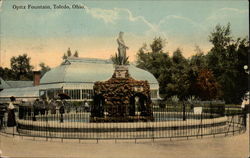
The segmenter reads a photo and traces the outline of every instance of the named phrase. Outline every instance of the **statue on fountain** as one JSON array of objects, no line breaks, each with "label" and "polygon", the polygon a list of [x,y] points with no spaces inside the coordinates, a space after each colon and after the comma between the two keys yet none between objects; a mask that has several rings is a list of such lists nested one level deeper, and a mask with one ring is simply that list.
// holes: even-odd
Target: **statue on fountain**
[{"label": "statue on fountain", "polygon": [[118,57],[119,57],[121,61],[120,63],[122,63],[119,65],[125,65],[126,63],[127,58],[126,55],[126,50],[129,49],[125,44],[124,40],[123,39],[124,32],[120,32],[119,35],[118,39],[117,37],[118,49]]},{"label": "statue on fountain", "polygon": [[[153,116],[151,100],[150,95],[150,89],[148,81],[139,81],[132,78],[129,73],[128,58],[126,54],[126,50],[128,49],[123,39],[123,32],[120,32],[117,39],[118,47],[118,51],[112,59],[115,66],[114,72],[112,76],[109,80],[105,81],[99,81],[94,83],[94,90],[93,105],[91,109],[91,113],[90,122],[129,122],[146,121],[150,121],[154,120]],[[135,112],[137,106],[139,110],[139,114]]]},{"label": "statue on fountain", "polygon": [[124,32],[120,32],[118,38],[117,37],[118,49],[118,53],[114,54],[116,55],[112,57],[112,60],[115,65],[128,65],[128,58],[126,54],[126,50],[129,49],[128,46],[127,47],[123,39]]}]

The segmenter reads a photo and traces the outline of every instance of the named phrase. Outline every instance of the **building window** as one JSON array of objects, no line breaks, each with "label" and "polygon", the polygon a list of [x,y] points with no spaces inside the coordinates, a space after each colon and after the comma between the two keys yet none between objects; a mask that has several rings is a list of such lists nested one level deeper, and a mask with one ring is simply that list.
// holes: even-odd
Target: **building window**
[{"label": "building window", "polygon": [[157,98],[157,90],[150,90],[150,94],[151,98]]},{"label": "building window", "polygon": [[64,93],[68,94],[71,98],[71,99],[75,100],[79,100],[92,99],[93,95],[93,90],[91,89],[64,89]]},{"label": "building window", "polygon": [[62,93],[63,92],[62,89],[48,89],[46,90],[40,90],[39,93],[40,98],[41,97],[46,96],[46,92],[47,93],[47,97],[51,99],[52,98],[54,98],[58,96],[58,94]]},{"label": "building window", "polygon": [[66,89],[63,91],[71,97],[71,99],[76,100],[80,100],[81,99],[80,96],[80,91],[82,90],[78,89],[71,89],[73,90],[69,89]]},{"label": "building window", "polygon": [[83,89],[82,92],[82,99],[92,99],[93,95],[93,90],[91,89]]}]

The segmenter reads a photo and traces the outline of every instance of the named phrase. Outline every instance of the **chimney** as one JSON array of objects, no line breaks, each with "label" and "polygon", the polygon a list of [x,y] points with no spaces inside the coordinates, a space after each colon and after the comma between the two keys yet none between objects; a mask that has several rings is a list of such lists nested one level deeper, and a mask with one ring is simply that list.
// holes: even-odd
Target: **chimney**
[{"label": "chimney", "polygon": [[39,71],[33,71],[33,86],[37,86],[40,85],[41,72]]}]

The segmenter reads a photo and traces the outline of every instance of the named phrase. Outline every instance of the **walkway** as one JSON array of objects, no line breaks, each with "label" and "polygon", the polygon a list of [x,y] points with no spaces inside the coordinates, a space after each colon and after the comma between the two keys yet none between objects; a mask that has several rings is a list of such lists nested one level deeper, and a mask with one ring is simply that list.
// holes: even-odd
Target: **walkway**
[{"label": "walkway", "polygon": [[214,138],[212,137],[197,138],[189,140],[180,140],[180,139],[172,141],[168,140],[155,140],[153,143],[152,140],[137,140],[135,144],[135,140],[119,140],[116,142],[113,140],[102,140],[98,142],[91,140],[81,140],[79,144],[79,140],[65,140],[57,139],[49,140],[38,138],[34,141],[33,138],[21,137],[15,136],[14,138],[10,135],[6,136],[0,135],[0,150],[2,151],[3,155],[12,158],[16,157],[21,158],[33,158],[37,157],[52,158],[64,158],[68,157],[75,158],[142,158],[246,158],[249,156],[248,137],[248,130],[244,133],[239,135],[226,137],[222,136]]},{"label": "walkway", "polygon": [[26,139],[28,138],[23,139],[20,137],[7,137],[1,136],[1,142],[0,147],[4,155],[10,157],[23,157],[27,158],[32,157],[49,157],[53,158],[64,157],[84,158],[82,157],[91,158],[164,158],[246,158],[248,155],[248,132],[240,135],[234,136],[223,137],[186,140],[165,141],[161,140],[156,140],[153,144],[151,140],[138,140],[136,145],[134,140],[120,140],[115,143],[114,141],[99,141],[98,145],[95,141],[81,141],[80,144],[77,140],[73,141],[64,141],[62,144],[61,140],[45,141],[45,139],[33,141],[32,138]]}]

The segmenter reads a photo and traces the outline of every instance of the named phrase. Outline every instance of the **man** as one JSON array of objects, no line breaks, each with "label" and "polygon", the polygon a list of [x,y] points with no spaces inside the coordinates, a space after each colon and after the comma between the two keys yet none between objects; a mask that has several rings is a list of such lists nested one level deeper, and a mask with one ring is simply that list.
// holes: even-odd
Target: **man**
[{"label": "man", "polygon": [[38,115],[40,110],[38,109],[40,109],[39,104],[39,99],[36,99],[34,103],[33,104],[33,115],[32,120],[35,121],[36,121],[36,115]]},{"label": "man", "polygon": [[65,107],[64,109],[65,101],[66,100],[62,100],[60,103],[59,111],[60,115],[60,123],[63,123],[63,115],[65,112]]}]

